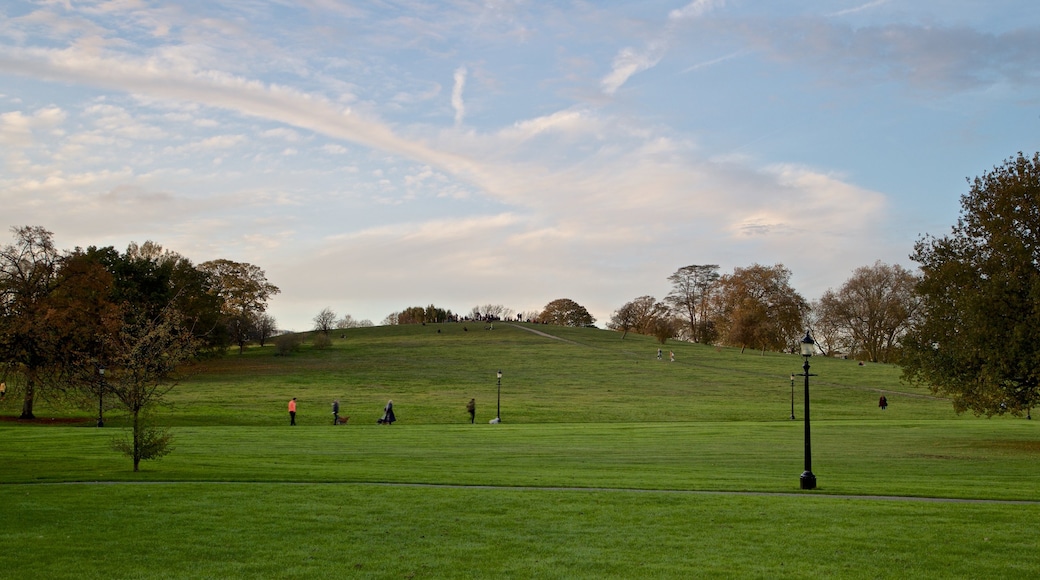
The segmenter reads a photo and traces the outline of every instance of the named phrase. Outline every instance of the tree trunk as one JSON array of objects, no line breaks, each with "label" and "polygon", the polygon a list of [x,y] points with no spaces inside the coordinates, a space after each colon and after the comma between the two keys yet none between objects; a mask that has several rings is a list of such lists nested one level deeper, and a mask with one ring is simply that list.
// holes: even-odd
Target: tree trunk
[{"label": "tree trunk", "polygon": [[139,411],[134,408],[132,420],[132,443],[133,449],[132,453],[133,463],[133,471],[138,473],[141,456],[141,446],[139,428]]},{"label": "tree trunk", "polygon": [[35,388],[35,381],[30,375],[26,383],[26,387],[20,419],[27,420],[35,419],[33,411]]}]

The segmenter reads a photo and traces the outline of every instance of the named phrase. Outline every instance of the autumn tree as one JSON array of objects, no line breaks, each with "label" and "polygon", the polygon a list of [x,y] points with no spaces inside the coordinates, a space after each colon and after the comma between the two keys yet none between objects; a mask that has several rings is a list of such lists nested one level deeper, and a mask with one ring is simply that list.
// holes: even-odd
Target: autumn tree
[{"label": "autumn tree", "polygon": [[47,319],[51,312],[50,298],[57,284],[60,256],[53,242],[53,234],[40,226],[12,227],[15,242],[0,249],[0,361],[22,376],[24,388],[21,419],[34,419],[33,407],[39,390],[43,388],[43,374],[52,363],[55,351],[52,329]]},{"label": "autumn tree", "polygon": [[[662,325],[661,320],[671,320],[671,314],[667,306],[652,296],[646,295],[637,298],[625,304],[613,313],[611,320],[607,324],[608,328],[623,332],[622,340],[630,330],[638,334],[657,336],[665,328],[674,329],[670,322],[666,325]],[[668,337],[672,336],[671,332]]]},{"label": "autumn tree", "polygon": [[668,278],[673,286],[665,301],[671,308],[673,312],[683,323],[683,336],[695,342],[707,343],[713,339],[713,333],[708,317],[708,303],[717,282],[720,276],[718,272],[719,266],[715,264],[708,265],[691,265],[680,268]]},{"label": "autumn tree", "polygon": [[732,274],[721,276],[717,283],[717,291],[712,298],[712,318],[719,332],[719,337],[723,344],[744,348],[751,346],[763,350],[784,350],[792,347],[803,332],[803,318],[809,306],[804,298],[790,286],[791,272],[781,264],[766,266],[755,264],[746,268],[735,268]]},{"label": "autumn tree", "polygon": [[884,264],[879,261],[873,265],[857,268],[849,279],[837,290],[829,289],[821,297],[818,304],[819,324],[838,331],[842,348],[848,353],[863,356],[873,362],[893,362],[897,357],[897,349],[901,338],[905,334],[918,311],[920,302],[915,292],[916,276],[902,266]]},{"label": "autumn tree", "polygon": [[952,398],[955,411],[989,415],[1029,411],[1040,399],[1040,217],[1040,152],[1028,158],[1021,153],[970,182],[969,192],[961,197],[961,213],[950,234],[940,237],[925,236],[916,243],[912,259],[921,265],[922,279],[917,288],[923,302],[922,313],[903,340],[903,373],[908,381],[930,387],[935,393]]},{"label": "autumn tree", "polygon": [[538,320],[544,323],[565,326],[577,327],[590,326],[594,324],[595,320],[585,308],[571,299],[561,298],[548,303],[539,315]]},{"label": "autumn tree", "polygon": [[211,276],[213,293],[220,298],[222,311],[233,342],[238,345],[241,353],[252,331],[252,324],[256,315],[265,312],[269,298],[280,292],[278,287],[269,283],[263,270],[255,265],[222,259],[201,263],[198,268]]}]

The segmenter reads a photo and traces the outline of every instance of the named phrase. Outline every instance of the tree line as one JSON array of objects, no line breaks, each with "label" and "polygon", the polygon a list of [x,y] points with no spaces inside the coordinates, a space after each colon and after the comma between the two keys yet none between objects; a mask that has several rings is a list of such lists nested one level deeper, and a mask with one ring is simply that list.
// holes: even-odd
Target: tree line
[{"label": "tree line", "polygon": [[262,342],[274,332],[275,320],[265,312],[268,299],[279,291],[258,266],[222,259],[193,264],[189,259],[150,241],[140,245],[132,243],[123,253],[110,246],[58,251],[51,232],[39,226],[12,227],[14,242],[0,248],[0,380],[17,385],[22,394],[21,419],[34,419],[34,403],[42,397],[85,405],[97,400],[100,427],[106,402],[128,412],[131,424],[131,437],[119,446],[133,458],[135,472],[140,460],[163,455],[169,434],[145,425],[141,416],[149,407],[161,403],[179,367],[199,357],[223,354],[233,345],[241,350],[250,339]]}]

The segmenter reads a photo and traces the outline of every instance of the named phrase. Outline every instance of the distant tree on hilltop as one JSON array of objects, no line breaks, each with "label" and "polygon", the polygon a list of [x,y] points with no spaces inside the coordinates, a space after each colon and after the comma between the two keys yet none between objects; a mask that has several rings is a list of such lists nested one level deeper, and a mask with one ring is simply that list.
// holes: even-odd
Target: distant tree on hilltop
[{"label": "distant tree on hilltop", "polygon": [[587,310],[587,309],[571,299],[561,298],[548,303],[538,317],[538,321],[544,323],[565,326],[577,327],[590,326],[594,324],[595,320]]}]

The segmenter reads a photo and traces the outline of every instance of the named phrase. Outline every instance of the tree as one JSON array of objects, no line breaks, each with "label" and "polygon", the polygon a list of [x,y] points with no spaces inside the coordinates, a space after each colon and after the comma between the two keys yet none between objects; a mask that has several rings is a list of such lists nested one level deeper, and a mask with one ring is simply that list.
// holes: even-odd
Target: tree
[{"label": "tree", "polygon": [[222,259],[201,263],[198,268],[212,277],[212,292],[221,299],[221,307],[233,340],[239,346],[241,354],[252,330],[252,322],[257,314],[265,312],[268,299],[281,291],[277,287],[267,281],[264,271],[255,265]]},{"label": "tree", "polygon": [[691,265],[680,268],[667,279],[674,285],[672,290],[664,300],[680,320],[684,321],[684,333],[690,341],[707,343],[713,338],[708,319],[708,305],[711,295],[720,276],[718,272],[719,266],[715,264],[708,265]]},{"label": "tree", "polygon": [[[615,312],[607,326],[608,328],[622,331],[624,338],[628,331],[632,331],[638,334],[658,336],[665,328],[672,329],[667,338],[674,336],[674,328],[668,307],[663,303],[658,301],[652,296],[646,295],[635,299],[625,304]],[[667,320],[667,324],[660,323]]]},{"label": "tree", "polygon": [[129,438],[115,442],[115,448],[133,459],[133,471],[138,472],[140,461],[159,458],[168,453],[171,439],[168,432],[151,424],[146,420],[145,412],[162,403],[166,394],[173,388],[171,377],[180,365],[194,356],[195,340],[180,319],[179,313],[172,306],[162,310],[158,317],[153,317],[138,309],[130,315],[128,322],[123,325],[113,350],[113,364],[106,375],[106,383],[130,418]]},{"label": "tree", "polygon": [[950,234],[942,237],[925,236],[917,241],[912,259],[920,264],[923,275],[917,290],[923,302],[922,312],[903,341],[903,375],[908,381],[929,386],[936,394],[952,397],[956,412],[970,410],[977,415],[1020,414],[1038,404],[1040,377],[1040,152],[1029,158],[1020,153],[982,176],[969,181],[969,192],[961,197],[961,213]]},{"label": "tree", "polygon": [[326,335],[333,329],[336,318],[336,313],[331,308],[327,307],[321,310],[314,318],[314,330]]},{"label": "tree", "polygon": [[548,324],[576,327],[590,326],[594,324],[595,320],[584,307],[580,305],[571,299],[561,298],[548,303],[539,316],[539,321]]},{"label": "tree", "polygon": [[266,342],[277,330],[277,322],[273,315],[266,313],[261,313],[256,316],[253,326],[255,330],[258,342],[261,347],[265,346]]},{"label": "tree", "polygon": [[722,343],[743,348],[749,345],[765,350],[784,350],[792,348],[804,331],[802,327],[808,304],[790,285],[791,272],[780,263],[770,267],[755,264],[746,268],[735,268],[733,274],[721,276],[718,281],[718,290],[713,297],[713,318]]},{"label": "tree", "polygon": [[59,266],[59,254],[53,243],[53,234],[40,226],[12,227],[15,242],[0,249],[0,361],[15,368],[24,377],[24,393],[20,419],[35,419],[33,408],[38,388],[42,388],[42,373],[53,361],[55,346],[51,327],[46,320],[51,312],[48,302],[56,286]]},{"label": "tree", "polygon": [[898,265],[887,265],[878,261],[874,265],[857,268],[849,279],[836,291],[828,289],[820,299],[818,304],[819,324],[839,331],[845,352],[856,355],[861,352],[871,362],[892,362],[896,357],[896,348],[919,309],[919,301],[915,292],[916,278],[913,273]]}]

